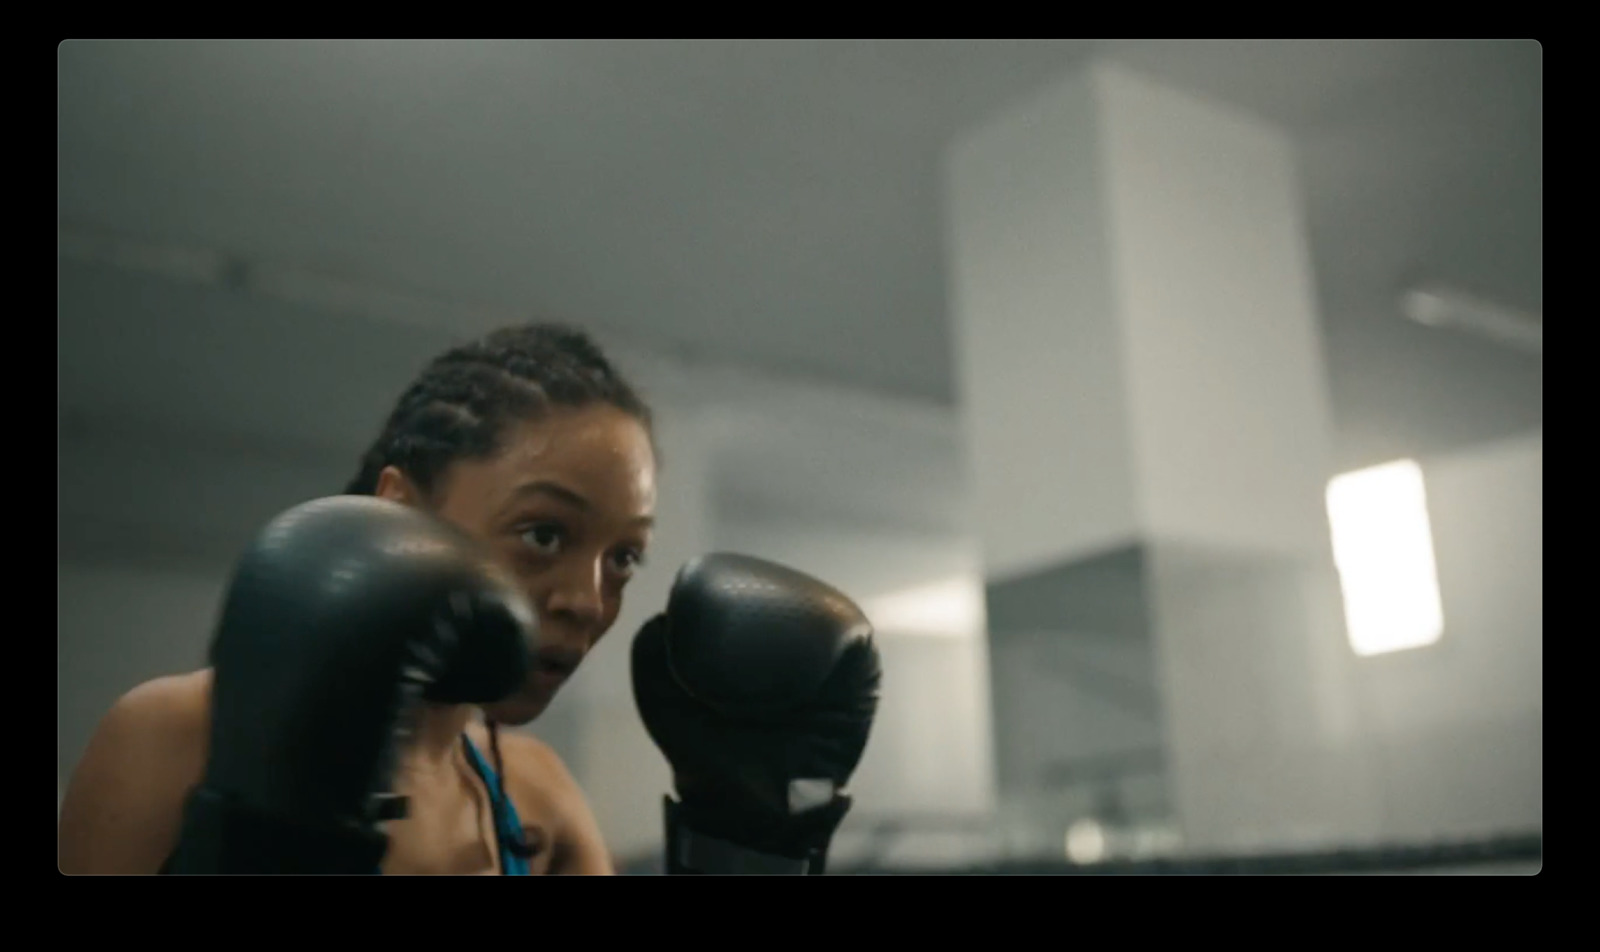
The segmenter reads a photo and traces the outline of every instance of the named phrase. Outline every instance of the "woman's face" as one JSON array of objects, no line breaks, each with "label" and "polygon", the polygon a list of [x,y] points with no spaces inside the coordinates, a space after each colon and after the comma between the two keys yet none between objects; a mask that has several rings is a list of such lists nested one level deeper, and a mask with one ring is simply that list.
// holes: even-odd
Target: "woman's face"
[{"label": "woman's face", "polygon": [[435,513],[488,543],[514,572],[537,611],[540,651],[531,675],[519,694],[486,709],[498,722],[524,724],[538,716],[578,664],[618,618],[624,590],[650,541],[656,497],[654,452],[646,429],[635,417],[608,405],[599,404],[576,409],[560,409],[545,417],[513,425],[503,437],[501,453],[488,459],[458,461],[449,467],[436,488],[433,505]]}]

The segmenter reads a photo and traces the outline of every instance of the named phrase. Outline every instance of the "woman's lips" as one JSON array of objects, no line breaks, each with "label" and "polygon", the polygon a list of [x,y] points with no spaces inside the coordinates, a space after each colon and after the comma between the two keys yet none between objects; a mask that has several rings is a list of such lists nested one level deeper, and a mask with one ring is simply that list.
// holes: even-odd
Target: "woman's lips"
[{"label": "woman's lips", "polygon": [[576,666],[576,659],[559,652],[541,652],[534,658],[534,676],[540,684],[550,687],[558,686],[571,676]]}]

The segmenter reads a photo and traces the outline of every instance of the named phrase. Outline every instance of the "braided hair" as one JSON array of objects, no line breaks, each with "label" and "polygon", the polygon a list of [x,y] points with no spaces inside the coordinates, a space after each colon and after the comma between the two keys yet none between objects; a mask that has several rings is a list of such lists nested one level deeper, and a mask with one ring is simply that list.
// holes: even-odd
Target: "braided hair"
[{"label": "braided hair", "polygon": [[402,394],[379,436],[363,456],[357,473],[344,490],[349,495],[373,495],[384,467],[397,466],[424,494],[432,494],[443,471],[456,460],[488,458],[498,451],[507,424],[540,416],[557,407],[577,408],[599,403],[611,405],[638,419],[650,433],[654,428],[650,409],[586,333],[561,324],[530,324],[504,328],[448,351],[433,360]]}]

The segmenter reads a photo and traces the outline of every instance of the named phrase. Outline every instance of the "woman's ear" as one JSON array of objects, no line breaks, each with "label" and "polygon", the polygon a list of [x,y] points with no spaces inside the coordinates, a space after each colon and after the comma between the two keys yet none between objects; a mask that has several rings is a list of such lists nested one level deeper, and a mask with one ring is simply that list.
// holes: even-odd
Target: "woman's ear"
[{"label": "woman's ear", "polygon": [[425,498],[413,481],[395,466],[390,465],[383,468],[378,478],[374,496],[412,506],[421,506]]}]

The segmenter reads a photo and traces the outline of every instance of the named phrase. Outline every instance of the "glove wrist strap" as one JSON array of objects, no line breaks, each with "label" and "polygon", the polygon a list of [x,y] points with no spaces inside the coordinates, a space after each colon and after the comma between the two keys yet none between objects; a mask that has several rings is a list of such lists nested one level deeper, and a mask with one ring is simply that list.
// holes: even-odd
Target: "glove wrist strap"
[{"label": "glove wrist strap", "polygon": [[221,793],[202,787],[192,793],[186,804],[181,835],[165,871],[177,874],[368,874],[376,871],[388,847],[388,838],[378,831],[353,823],[314,828],[263,813]]},{"label": "glove wrist strap", "polygon": [[802,858],[778,855],[755,850],[695,831],[685,823],[679,804],[668,796],[664,801],[667,848],[667,872],[672,875],[715,874],[748,875],[820,875],[824,872],[825,855],[815,850]]}]

